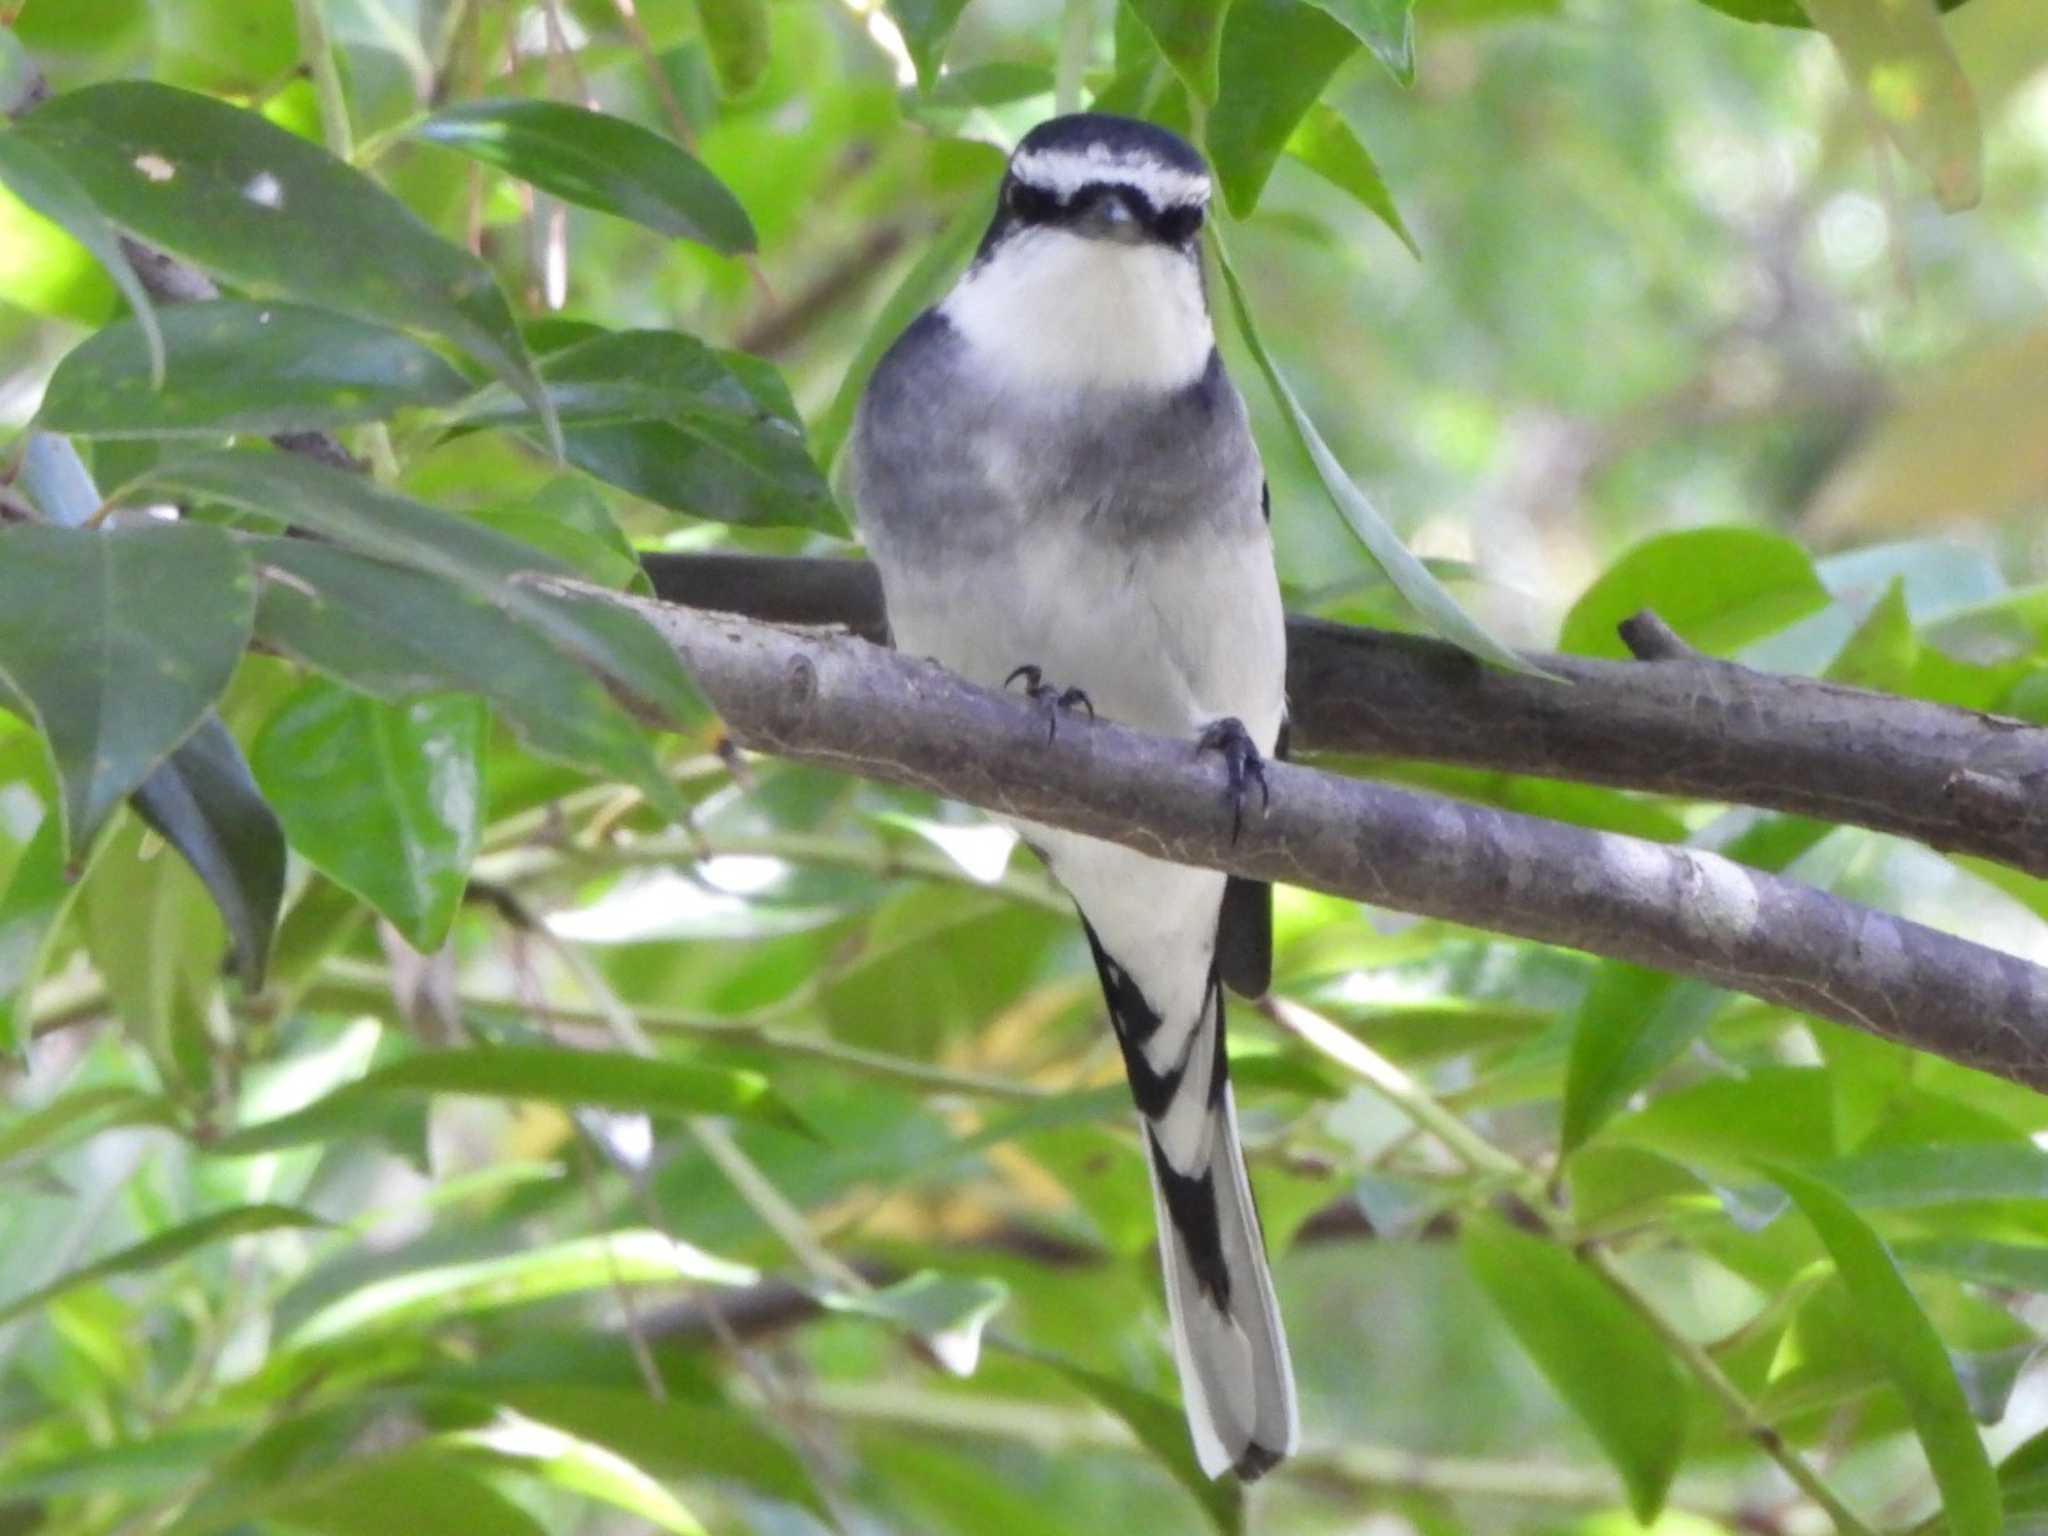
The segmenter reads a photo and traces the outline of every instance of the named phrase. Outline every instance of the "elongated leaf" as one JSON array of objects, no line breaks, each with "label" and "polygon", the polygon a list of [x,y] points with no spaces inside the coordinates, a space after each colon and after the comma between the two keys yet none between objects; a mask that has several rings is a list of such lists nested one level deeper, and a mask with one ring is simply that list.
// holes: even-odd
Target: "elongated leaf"
[{"label": "elongated leaf", "polygon": [[1974,207],[1981,195],[1982,134],[1973,92],[1945,35],[1934,0],[1799,0],[1809,17],[1833,44],[1848,75],[1906,158],[1929,177],[1942,208],[1952,212]]},{"label": "elongated leaf", "polygon": [[639,616],[601,600],[574,600],[534,589],[529,576],[575,577],[574,568],[471,521],[384,490],[359,477],[292,454],[219,453],[166,465],[145,479],[149,485],[215,500],[309,528],[371,556],[441,576],[535,629],[580,663],[678,726],[704,714],[694,686],[668,646]]},{"label": "elongated leaf", "polygon": [[1883,1243],[1840,1194],[1817,1178],[1776,1166],[1765,1171],[1787,1193],[1819,1234],[1854,1302],[1854,1323],[1905,1401],[1943,1498],[1946,1519],[1951,1536],[1998,1536],[2004,1529],[1997,1478],[1946,1350]]},{"label": "elongated leaf", "polygon": [[615,1452],[551,1426],[511,1413],[502,1413],[489,1425],[441,1437],[438,1443],[474,1452],[489,1461],[525,1473],[552,1487],[614,1506],[676,1536],[709,1536],[703,1524],[655,1478]]},{"label": "elongated leaf", "polygon": [[759,1073],[692,1066],[667,1060],[548,1047],[505,1047],[422,1054],[390,1063],[288,1115],[239,1130],[215,1142],[211,1149],[225,1155],[244,1155],[343,1136],[375,1114],[380,1103],[441,1093],[526,1099],[563,1106],[651,1114],[728,1114],[763,1120],[808,1135],[806,1128]]},{"label": "elongated leaf", "polygon": [[766,0],[697,0],[698,21],[723,95],[729,98],[747,95],[764,77],[771,59],[771,36]]},{"label": "elongated leaf", "polygon": [[172,1125],[175,1121],[171,1104],[163,1096],[124,1085],[107,1084],[77,1088],[38,1108],[0,1123],[0,1173],[38,1158],[49,1156],[100,1132],[121,1125]]},{"label": "elongated leaf", "polygon": [[818,461],[832,471],[853,428],[862,393],[876,364],[917,315],[939,298],[968,260],[991,214],[987,198],[973,198],[961,207],[884,304],[825,411],[818,417],[811,435]]},{"label": "elongated leaf", "polygon": [[1229,212],[1240,220],[1252,214],[1267,180],[1301,119],[1359,44],[1348,29],[1305,0],[1233,0],[1224,29],[1221,90],[1207,124],[1206,142]]},{"label": "elongated leaf", "polygon": [[298,850],[337,883],[361,896],[394,924],[412,947],[426,954],[439,949],[456,912],[481,838],[485,713],[479,699],[440,696],[387,706],[317,679],[279,707],[254,745],[255,770]]},{"label": "elongated leaf", "polygon": [[412,130],[415,137],[456,149],[574,203],[631,220],[666,235],[697,241],[729,255],[754,250],[755,233],[744,209],[714,174],[674,142],[628,120],[580,107],[534,99],[465,101],[437,112]]},{"label": "elongated leaf", "polygon": [[32,112],[17,129],[65,167],[107,216],[147,240],[261,297],[298,298],[378,323],[427,330],[470,353],[533,404],[554,444],[559,435],[505,298],[482,262],[444,241],[373,180],[253,112],[152,81],[99,84],[55,97]]},{"label": "elongated leaf", "polygon": [[28,1041],[30,997],[39,975],[47,942],[76,894],[76,883],[66,878],[62,815],[54,810],[46,812],[36,832],[22,851],[0,895],[0,1055],[17,1056]]},{"label": "elongated leaf", "polygon": [[1652,537],[1625,552],[1575,602],[1563,625],[1559,648],[1582,654],[1623,659],[1630,654],[1617,631],[1620,623],[1645,607],[1654,608],[1688,643],[1711,653],[1725,655],[1825,607],[1830,598],[1806,551],[1786,536],[1758,529],[1721,527],[1694,529]]},{"label": "elongated leaf", "polygon": [[1419,261],[1421,252],[1403,220],[1373,158],[1347,122],[1335,109],[1318,102],[1308,110],[1286,143],[1287,152],[1356,199],[1388,227]]},{"label": "elongated leaf", "polygon": [[[947,46],[967,0],[887,0],[887,9],[902,31],[921,89],[929,90],[937,79]],[[719,0],[707,0],[713,5]]]},{"label": "elongated leaf", "polygon": [[38,420],[55,430],[90,436],[122,436],[238,432],[265,434],[327,428],[389,417],[400,409],[450,403],[470,391],[470,385],[433,351],[402,333],[346,316],[293,304],[224,299],[173,306],[161,317],[168,369],[161,391],[150,384],[146,336],[133,318],[106,327],[64,356],[52,378]]},{"label": "elongated leaf", "polygon": [[66,1291],[114,1276],[159,1268],[191,1252],[242,1235],[275,1230],[321,1228],[330,1225],[321,1218],[299,1208],[275,1204],[255,1204],[212,1213],[181,1224],[65,1274],[30,1293],[0,1303],[0,1324],[39,1308]]},{"label": "elongated leaf", "polygon": [[146,821],[178,851],[204,883],[228,931],[242,985],[252,993],[262,988],[282,900],[288,859],[284,831],[257,786],[236,742],[217,716],[209,711],[198,727],[136,791],[131,802]]},{"label": "elongated leaf", "polygon": [[1468,1223],[1461,1244],[1467,1265],[1551,1385],[1594,1434],[1624,1479],[1636,1519],[1649,1526],[1661,1509],[1684,1446],[1688,1401],[1684,1382],[1660,1339],[1602,1280],[1555,1243],[1518,1231],[1490,1217]]},{"label": "elongated leaf", "polygon": [[1905,1266],[1941,1271],[1978,1284],[2027,1292],[2048,1293],[2048,1246],[2028,1245],[1969,1239],[1919,1239],[1894,1244],[1895,1257]]},{"label": "elongated leaf", "polygon": [[462,1531],[467,1536],[545,1536],[545,1526],[465,1466],[457,1449],[432,1441],[380,1456],[350,1457],[281,1486],[253,1511],[287,1528],[323,1536],[391,1536],[395,1519],[411,1531]]},{"label": "elongated leaf", "polygon": [[211,1025],[220,989],[226,934],[219,914],[187,865],[150,848],[141,823],[123,818],[104,841],[81,893],[81,919],[86,951],[105,988],[113,1012],[147,1052],[172,1093],[196,1093],[213,1082],[217,1044]]},{"label": "elongated leaf", "polygon": [[154,305],[120,245],[118,235],[89,194],[57,159],[19,133],[0,132],[0,180],[20,201],[52,221],[83,245],[114,281],[131,308],[151,388],[161,384],[165,368],[165,345]]},{"label": "elongated leaf", "polygon": [[1196,98],[1208,104],[1218,100],[1220,60],[1228,0],[1130,0],[1131,8],[1149,32],[1160,51]]},{"label": "elongated leaf", "polygon": [[1481,659],[1514,671],[1534,671],[1525,660],[1470,617],[1383,521],[1366,496],[1344,470],[1315,427],[1260,339],[1247,298],[1218,232],[1215,248],[1243,339],[1269,385],[1285,421],[1317,469],[1319,479],[1337,512],[1410,606],[1439,635]]},{"label": "elongated leaf", "polygon": [[798,1504],[823,1517],[828,1512],[804,1463],[758,1419],[725,1403],[697,1403],[676,1398],[657,1404],[639,1390],[627,1391],[560,1382],[478,1383],[478,1390],[523,1414],[609,1448],[658,1477],[675,1480],[708,1474],[745,1483],[772,1498]]},{"label": "elongated leaf", "polygon": [[[796,525],[843,533],[844,525],[827,485],[805,446],[802,424],[773,368],[740,354],[722,353],[674,332],[630,331],[598,336],[543,359],[544,380],[565,427],[567,457],[582,470],[643,497],[690,515],[749,525]],[[506,390],[483,390],[455,415],[463,424],[484,424],[526,417]]]},{"label": "elongated leaf", "polygon": [[1403,87],[1412,86],[1415,78],[1414,15],[1415,0],[1310,0],[1352,32]]},{"label": "elongated leaf", "polygon": [[1028,1356],[1050,1367],[1079,1390],[1122,1420],[1146,1450],[1156,1457],[1195,1500],[1221,1536],[1238,1536],[1245,1528],[1243,1486],[1235,1478],[1208,1479],[1196,1461],[1189,1441],[1185,1415],[1179,1406],[1106,1373],[1099,1372],[1062,1357],[1032,1351]]},{"label": "elongated leaf", "polygon": [[444,579],[301,540],[275,539],[251,545],[259,568],[276,578],[264,581],[256,629],[266,642],[375,697],[394,703],[456,688],[487,697],[533,751],[571,765],[632,783],[671,819],[687,814],[680,796],[664,774],[645,735],[593,675],[560,653],[546,637]]},{"label": "elongated leaf", "polygon": [[821,1298],[829,1309],[877,1318],[906,1329],[923,1339],[943,1367],[956,1376],[972,1376],[979,1361],[983,1330],[1009,1299],[1009,1288],[1000,1281],[984,1277],[944,1275],[932,1270],[923,1270],[884,1289],[862,1293],[832,1292]]},{"label": "elongated leaf", "polygon": [[674,1285],[680,1282],[740,1287],[758,1282],[759,1272],[714,1257],[664,1234],[646,1230],[630,1230],[568,1240],[499,1258],[414,1271],[372,1282],[309,1318],[291,1337],[292,1348],[320,1346],[356,1333],[419,1329],[462,1316],[623,1285]]},{"label": "elongated leaf", "polygon": [[0,679],[29,705],[48,745],[63,787],[61,803],[68,856],[76,862],[111,812],[191,733],[226,686],[250,634],[254,585],[246,557],[224,531],[190,524],[97,532],[35,524],[0,530]]},{"label": "elongated leaf", "polygon": [[1876,1208],[1902,1208],[1975,1201],[2018,1200],[2048,1201],[2048,1152],[2025,1141],[1887,1147],[1826,1163],[1810,1171],[1855,1205]]}]

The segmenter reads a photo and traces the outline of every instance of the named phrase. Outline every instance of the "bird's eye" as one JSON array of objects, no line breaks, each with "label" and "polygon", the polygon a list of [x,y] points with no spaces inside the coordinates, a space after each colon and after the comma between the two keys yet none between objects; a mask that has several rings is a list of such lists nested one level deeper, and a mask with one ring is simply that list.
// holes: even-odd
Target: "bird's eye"
[{"label": "bird's eye", "polygon": [[1026,222],[1042,221],[1051,217],[1057,210],[1057,200],[1051,193],[1017,180],[1012,180],[1006,189],[1005,200],[1009,211],[1018,218]]},{"label": "bird's eye", "polygon": [[1198,234],[1204,222],[1205,210],[1200,203],[1167,208],[1158,215],[1155,221],[1155,228],[1160,238],[1170,243],[1178,244],[1185,243]]}]

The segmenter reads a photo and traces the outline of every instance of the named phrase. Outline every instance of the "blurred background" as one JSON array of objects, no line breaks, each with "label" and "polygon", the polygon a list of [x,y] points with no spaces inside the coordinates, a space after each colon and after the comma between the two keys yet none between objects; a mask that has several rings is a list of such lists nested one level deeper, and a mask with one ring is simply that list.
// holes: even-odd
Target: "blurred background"
[{"label": "blurred background", "polygon": [[[0,1329],[0,1532],[229,1529],[190,1496],[220,1456],[295,1422],[297,1442],[254,1441],[315,1491],[247,1517],[257,1527],[366,1531],[397,1495],[311,1472],[377,1450],[370,1409],[399,1399],[438,1426],[449,1394],[572,1428],[652,1474],[713,1532],[1193,1532],[1244,1518],[1229,1497],[1205,1508],[1113,1413],[1118,1384],[1177,1402],[1152,1249],[1152,1209],[1083,943],[1061,900],[1001,828],[932,800],[762,760],[736,776],[708,733],[666,754],[697,815],[692,835],[632,823],[634,798],[531,758],[497,731],[472,896],[425,954],[337,886],[294,866],[309,955],[284,1003],[253,1009],[176,955],[219,953],[207,912],[131,819],[86,885],[34,995],[43,1040],[0,1123],[0,1297],[226,1204],[284,1200],[346,1225],[209,1247],[134,1280],[95,1279]],[[1411,83],[1361,48],[1322,95],[1368,151],[1389,202],[1379,213],[1290,155],[1228,241],[1266,345],[1352,477],[1465,606],[1512,643],[1622,655],[1610,618],[1652,603],[1717,653],[2048,722],[2048,4],[1969,0],[1943,22],[1982,123],[1981,200],[1951,213],[1888,141],[1827,38],[1683,0],[1418,0]],[[525,315],[678,329],[778,364],[825,457],[846,429],[852,377],[972,247],[1008,146],[1049,111],[1063,45],[1092,90],[1122,89],[1143,34],[1110,1],[971,0],[929,90],[878,0],[772,0],[766,71],[742,94],[721,87],[695,6],[675,0],[327,0],[362,164],[444,235],[484,252]],[[1281,892],[1279,985],[1367,1040],[1571,1200],[1677,1332],[1701,1343],[1879,1529],[1910,1529],[1936,1507],[1922,1452],[1810,1233],[1742,1205],[1755,1162],[2035,1147],[2048,1111],[2030,1092],[1702,986],[1307,893]],[[1240,1007],[1237,1067],[1313,1455],[1253,1494],[1253,1529],[1371,1535],[1639,1531],[1600,1444],[1524,1355],[1450,1239],[1499,1192],[1369,1091]],[[605,1129],[556,1110],[455,1100],[362,1112],[330,1140],[243,1159],[209,1157],[195,1131],[304,1105],[414,1037],[603,1039],[621,1009],[678,1057],[759,1068],[820,1136],[734,1132],[768,1199],[709,1141],[666,1127],[643,1190],[605,1162]],[[697,1293],[640,1303],[671,1401],[641,1400],[628,1314],[600,1281],[533,1289],[524,1308],[418,1303],[377,1287],[651,1223],[718,1257],[791,1274],[786,1215],[877,1281],[928,1269],[1006,1300],[977,1374],[957,1381],[872,1316],[720,1318]],[[760,251],[735,259],[575,207],[395,133],[430,102],[507,94],[593,102],[688,144],[746,206]],[[317,141],[321,117],[290,0],[10,0],[0,12],[55,90],[133,75],[227,97]],[[2034,1288],[1955,1257],[1966,1242],[2048,1254],[2048,1181],[1876,1202],[1895,1241],[1950,1246],[1911,1275],[2001,1454],[2048,1424]],[[842,554],[822,533],[695,520],[569,474],[512,437],[399,426],[401,486],[429,502],[589,510],[645,548]],[[1818,828],[1785,855],[1800,878],[2048,963],[2048,888],[2016,872],[1851,829]],[[59,358],[120,307],[84,250],[0,192],[0,450],[18,438]],[[1415,628],[1294,447],[1235,327],[1222,328],[1272,474],[1275,537],[1291,607],[1355,622]],[[1788,819],[1423,763],[1329,764],[1589,825],[1714,846]],[[1691,1430],[1664,1536],[1830,1528],[1690,1381]],[[1575,1032],[1604,1018],[1685,1015],[1677,1051],[1569,1158],[1558,1125]],[[243,1042],[197,1118],[132,1028],[151,965],[176,966]],[[693,1528],[543,1476],[501,1446],[464,1464],[548,1532]],[[48,789],[32,735],[0,734],[0,853],[25,845]],[[276,658],[250,657],[223,711],[243,737],[258,736],[298,678]],[[311,1322],[353,1345],[315,1370],[289,1342]],[[109,439],[92,450],[103,484],[159,448]],[[118,1093],[169,1097],[178,1114],[129,1113]]]}]

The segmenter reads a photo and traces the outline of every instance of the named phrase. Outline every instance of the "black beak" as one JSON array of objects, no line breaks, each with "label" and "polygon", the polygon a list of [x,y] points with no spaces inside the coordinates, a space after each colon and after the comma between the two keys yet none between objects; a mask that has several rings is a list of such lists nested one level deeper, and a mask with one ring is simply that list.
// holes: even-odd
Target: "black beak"
[{"label": "black beak", "polygon": [[1126,244],[1138,244],[1145,240],[1147,232],[1142,222],[1123,198],[1112,192],[1097,198],[1076,221],[1074,228],[1086,237],[1104,239]]}]

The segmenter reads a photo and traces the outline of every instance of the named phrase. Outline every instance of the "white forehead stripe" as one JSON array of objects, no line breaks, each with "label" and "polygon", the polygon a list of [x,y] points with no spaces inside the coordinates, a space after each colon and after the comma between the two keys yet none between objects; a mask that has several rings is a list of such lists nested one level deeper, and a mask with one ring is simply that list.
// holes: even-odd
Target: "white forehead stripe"
[{"label": "white forehead stripe", "polygon": [[1111,182],[1126,185],[1145,194],[1157,207],[1206,203],[1211,193],[1209,176],[1169,165],[1143,152],[1116,151],[1097,143],[1086,149],[1022,150],[1011,159],[1011,171],[1020,181],[1066,198],[1090,183]]}]

